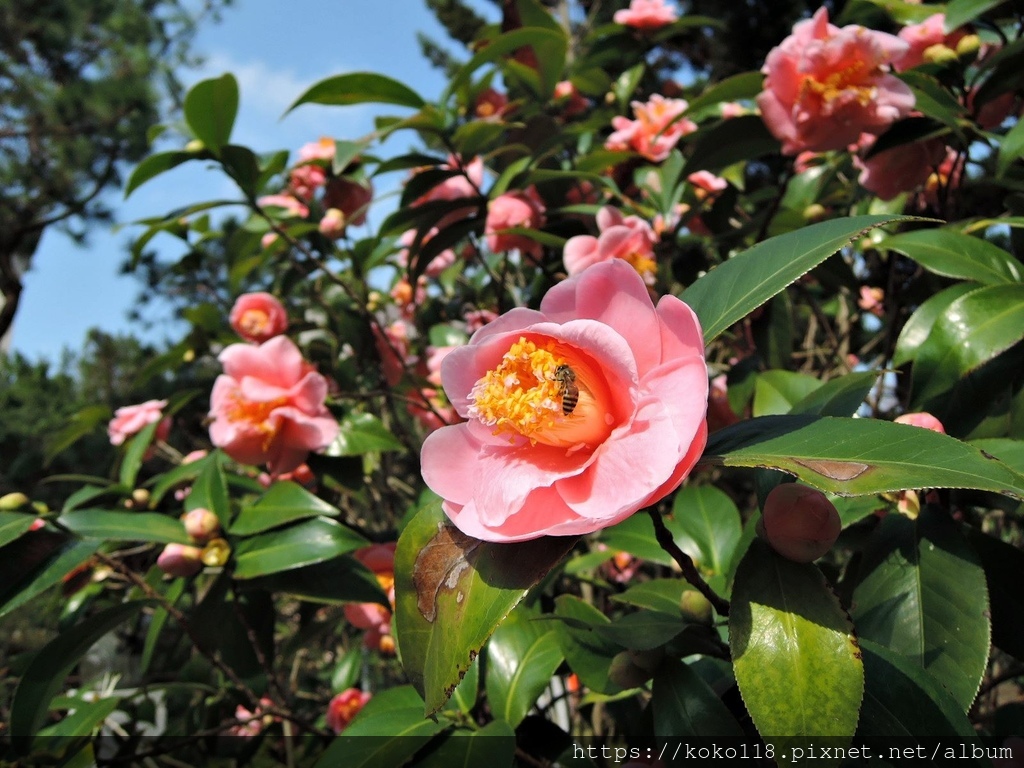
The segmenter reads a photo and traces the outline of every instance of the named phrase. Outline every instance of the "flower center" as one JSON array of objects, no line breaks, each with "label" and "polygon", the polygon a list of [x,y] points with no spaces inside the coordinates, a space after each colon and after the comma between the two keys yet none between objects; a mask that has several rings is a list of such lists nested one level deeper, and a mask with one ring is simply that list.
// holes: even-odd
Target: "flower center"
[{"label": "flower center", "polygon": [[824,102],[830,103],[845,95],[853,95],[858,103],[862,106],[867,106],[873,101],[876,95],[876,89],[870,82],[873,72],[868,69],[864,62],[856,61],[847,66],[830,74],[821,81],[809,78],[805,82],[805,86],[820,96]]},{"label": "flower center", "polygon": [[270,420],[270,416],[276,409],[288,405],[288,399],[283,397],[268,401],[257,401],[245,400],[236,394],[231,400],[231,404],[226,410],[227,419],[232,422],[244,422],[256,431],[264,434],[264,448],[267,448],[275,436],[278,428]]},{"label": "flower center", "polygon": [[494,428],[493,434],[525,435],[534,445],[538,442],[553,446],[575,448],[595,445],[607,437],[612,419],[604,404],[608,398],[599,396],[604,387],[591,370],[591,366],[576,356],[561,350],[553,339],[541,344],[521,336],[509,349],[495,368],[489,371],[477,381],[470,393],[469,415]]},{"label": "flower center", "polygon": [[624,257],[624,260],[632,266],[643,279],[648,286],[654,285],[657,273],[657,263],[651,255],[640,252],[631,252]]},{"label": "flower center", "polygon": [[268,313],[261,309],[248,309],[242,313],[238,321],[240,327],[248,336],[259,336],[265,333],[270,327],[270,319]]}]

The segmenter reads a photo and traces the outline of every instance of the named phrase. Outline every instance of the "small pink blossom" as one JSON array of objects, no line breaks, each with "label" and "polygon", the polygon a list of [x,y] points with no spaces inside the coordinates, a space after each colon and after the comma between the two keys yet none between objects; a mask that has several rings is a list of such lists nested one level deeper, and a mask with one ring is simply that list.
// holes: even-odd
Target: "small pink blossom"
[{"label": "small pink blossom", "polygon": [[285,332],[288,327],[287,311],[278,299],[266,292],[254,292],[241,295],[234,304],[229,316],[231,327],[244,339],[257,343],[262,343]]},{"label": "small pink blossom", "polygon": [[381,369],[386,383],[390,386],[395,386],[404,376],[406,365],[414,361],[409,352],[409,326],[404,320],[397,320],[381,330],[376,324],[371,328],[378,354],[381,360]]},{"label": "small pink blossom", "polygon": [[[167,406],[167,400],[151,400],[140,404],[127,406],[116,409],[114,417],[108,424],[108,436],[112,445],[117,446],[122,445],[126,439],[136,434],[150,424],[162,421],[162,409]],[[169,420],[162,438],[158,434],[158,439],[165,439],[170,427]]]},{"label": "small pink blossom", "polygon": [[324,404],[328,391],[327,380],[305,361],[295,344],[287,336],[277,336],[259,345],[237,344],[227,347],[218,357],[225,370],[215,381],[211,396],[211,441],[237,462],[254,465],[266,464],[273,475],[291,471],[303,463],[310,452],[325,449],[338,435],[338,424]]},{"label": "small pink blossom", "polygon": [[[633,268],[616,258],[557,284],[545,295],[538,310],[514,308],[473,335],[468,344],[451,352],[442,363],[442,377],[447,398],[466,422],[437,430],[426,437],[420,457],[425,484],[442,497],[444,512],[463,533],[485,541],[514,542],[550,535],[584,535],[614,524],[671,493],[690,472],[705,447],[708,382],[703,339],[697,317],[683,302],[669,294],[654,307],[647,287]],[[573,383],[573,398],[567,401],[567,381]]]},{"label": "small pink blossom", "polygon": [[295,197],[307,203],[313,198],[317,190],[326,183],[327,175],[326,171],[322,166],[314,164],[299,165],[292,169],[289,175],[288,189]]},{"label": "small pink blossom", "polygon": [[613,17],[615,23],[641,30],[654,30],[673,23],[678,20],[678,14],[673,7],[666,5],[665,0],[632,0],[628,9],[616,11]]},{"label": "small pink blossom", "polygon": [[[344,615],[353,626],[368,631],[364,638],[364,645],[370,649],[386,650],[391,644],[383,639],[391,636],[391,611],[378,603],[349,603],[344,606]],[[353,556],[366,567],[374,573],[380,586],[387,596],[393,611],[395,598],[394,587],[394,557],[396,544],[391,542],[383,544],[374,544],[356,551]]]},{"label": "small pink blossom", "polygon": [[436,167],[442,170],[458,170],[458,173],[447,178],[419,197],[413,204],[417,205],[427,202],[439,200],[452,200],[478,197],[483,183],[484,166],[481,157],[474,157],[469,163],[464,163],[461,158],[451,154],[446,162]]},{"label": "small pink blossom", "polygon": [[946,434],[944,427],[938,419],[928,412],[915,412],[901,415],[895,419],[895,423],[905,424],[927,429],[942,434]]},{"label": "small pink blossom", "polygon": [[584,97],[570,80],[564,80],[556,83],[553,95],[556,104],[560,106],[562,116],[569,118],[586,112],[590,105],[589,101]]},{"label": "small pink blossom", "polygon": [[657,273],[657,265],[654,249],[657,237],[649,224],[636,216],[624,217],[618,209],[606,205],[598,213],[596,218],[600,233],[598,237],[587,235],[574,236],[566,242],[563,252],[563,260],[567,273],[571,276],[579,274],[588,267],[615,259],[623,259],[632,266],[648,285],[653,284]]},{"label": "small pink blossom", "polygon": [[464,318],[466,323],[467,331],[471,334],[497,319],[498,314],[488,309],[478,309],[465,312]]},{"label": "small pink blossom", "polygon": [[277,208],[282,209],[285,215],[300,218],[306,218],[309,214],[309,207],[291,194],[276,194],[272,195],[263,196],[257,199],[258,206],[265,208]]},{"label": "small pink blossom", "polygon": [[728,183],[725,179],[714,174],[709,171],[703,170],[689,175],[686,180],[697,188],[699,198],[703,198],[716,195],[728,187]]},{"label": "small pink blossom", "polygon": [[542,244],[525,235],[504,233],[502,230],[514,228],[528,228],[537,229],[544,225],[545,217],[545,206],[533,187],[523,190],[518,190],[502,194],[490,201],[484,231],[488,248],[494,253],[518,249],[523,254],[538,258],[542,252]]},{"label": "small pink blossom", "polygon": [[326,716],[326,725],[337,734],[341,733],[351,722],[371,698],[371,694],[355,688],[350,688],[333,697],[328,705]]},{"label": "small pink blossom", "polygon": [[298,150],[298,158],[299,162],[307,162],[313,160],[334,160],[336,149],[336,143],[334,139],[327,137],[321,137],[318,141],[305,144]]},{"label": "small pink blossom", "polygon": [[255,737],[266,727],[270,726],[275,720],[280,719],[263,713],[263,710],[273,708],[273,701],[266,697],[261,697],[255,711],[251,711],[242,705],[236,706],[235,718],[240,724],[230,728],[228,732],[231,736],[242,737]]},{"label": "small pink blossom", "polygon": [[767,75],[762,93],[756,98],[766,126],[780,140],[784,154],[795,155],[805,150],[822,151],[842,149],[857,142],[862,132],[880,134],[895,121],[909,114],[914,105],[914,95],[907,85],[887,71],[887,66],[907,50],[908,44],[895,36],[852,25],[840,28],[829,23],[826,8],[820,8],[811,20],[797,22],[791,35],[769,53],[762,71]]},{"label": "small pink blossom", "polygon": [[633,101],[631,105],[635,116],[634,121],[619,115],[613,118],[612,124],[615,131],[606,139],[605,148],[617,151],[634,151],[653,162],[659,162],[665,159],[683,136],[697,130],[696,124],[688,118],[681,118],[689,104],[683,99],[668,99],[656,93],[647,103]]},{"label": "small pink blossom", "polygon": [[861,286],[859,292],[858,307],[879,317],[884,316],[884,300],[885,294],[883,289],[878,287]]},{"label": "small pink blossom", "polygon": [[187,534],[195,543],[203,544],[220,531],[220,521],[214,513],[205,508],[197,507],[185,513],[181,518]]},{"label": "small pink blossom", "polygon": [[333,239],[341,238],[344,234],[347,223],[343,212],[337,208],[329,208],[321,219],[318,225],[318,229],[322,235],[328,238]]}]

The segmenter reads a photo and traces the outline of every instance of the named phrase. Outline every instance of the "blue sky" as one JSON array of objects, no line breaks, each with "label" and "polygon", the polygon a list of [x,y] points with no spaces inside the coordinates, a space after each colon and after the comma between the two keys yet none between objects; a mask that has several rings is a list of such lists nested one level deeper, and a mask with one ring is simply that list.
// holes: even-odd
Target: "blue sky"
[{"label": "blue sky", "polygon": [[[285,109],[310,85],[330,75],[353,71],[375,71],[404,81],[428,99],[439,95],[445,79],[422,58],[416,38],[417,30],[444,41],[444,33],[421,0],[295,0],[287,4],[269,0],[235,0],[219,24],[205,25],[192,48],[207,60],[199,70],[180,73],[187,84],[229,71],[239,80],[242,101],[232,140],[261,152],[284,148],[292,151],[324,135],[342,139],[356,138],[370,131],[375,114],[400,114],[402,110],[374,104],[334,108],[304,105],[282,119]],[[109,332],[131,332],[156,342],[175,330],[160,326],[144,332],[129,325],[126,315],[141,287],[134,278],[117,275],[133,232],[142,231],[127,225],[134,220],[163,214],[183,204],[234,194],[230,182],[221,174],[192,163],[172,171],[138,189],[126,202],[117,190],[105,198],[115,208],[120,232],[102,226],[94,228],[84,248],[54,230],[47,231],[25,280],[25,289],[13,331],[12,348],[32,359],[58,360],[63,348],[80,349],[88,328],[97,327]],[[172,243],[153,242],[156,247],[173,247]]]}]

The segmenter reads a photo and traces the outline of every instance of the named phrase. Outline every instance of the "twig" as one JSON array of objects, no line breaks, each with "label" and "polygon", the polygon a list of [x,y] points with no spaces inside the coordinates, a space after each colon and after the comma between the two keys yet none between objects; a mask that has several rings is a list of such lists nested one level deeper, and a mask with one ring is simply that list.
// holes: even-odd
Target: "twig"
[{"label": "twig", "polygon": [[681,569],[684,579],[698,590],[713,606],[718,613],[723,616],[728,616],[730,608],[729,602],[715,593],[701,576],[692,560],[675,542],[670,531],[666,527],[660,514],[655,509],[648,509],[649,513],[653,522],[658,543],[665,551],[671,555]]}]

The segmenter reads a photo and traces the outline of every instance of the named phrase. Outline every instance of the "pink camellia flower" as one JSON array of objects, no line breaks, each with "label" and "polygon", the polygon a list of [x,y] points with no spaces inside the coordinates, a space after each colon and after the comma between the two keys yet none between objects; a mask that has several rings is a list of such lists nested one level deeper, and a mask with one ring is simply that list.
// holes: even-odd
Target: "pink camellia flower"
[{"label": "pink camellia flower", "polygon": [[727,180],[712,173],[710,171],[702,170],[689,175],[686,180],[690,183],[693,184],[697,191],[697,195],[700,200],[708,197],[712,197],[725,190],[728,186]]},{"label": "pink camellia flower", "polygon": [[259,345],[237,344],[227,347],[218,357],[225,371],[215,381],[211,396],[211,442],[239,463],[257,465],[265,463],[273,475],[292,471],[305,461],[309,452],[323,449],[335,439],[338,433],[338,424],[323,403],[329,390],[326,379],[304,360],[296,345],[287,336],[277,336]]},{"label": "pink camellia flower", "polygon": [[642,278],[622,259],[596,265],[550,289],[538,310],[515,308],[474,334],[469,343],[451,352],[442,363],[442,378],[448,399],[466,422],[442,428],[427,436],[420,456],[425,483],[443,498],[444,511],[464,534],[486,541],[515,542],[551,535],[581,535],[613,525],[675,490],[693,467],[705,446],[708,381],[700,323],[690,308],[673,296],[664,296],[655,308]]},{"label": "pink camellia flower", "polygon": [[454,200],[464,198],[478,197],[483,183],[484,164],[481,157],[474,157],[470,162],[466,163],[460,158],[454,155],[450,155],[447,162],[437,167],[442,170],[457,170],[461,172],[449,177],[419,197],[413,204],[415,205],[438,200]]},{"label": "pink camellia flower", "polygon": [[544,224],[545,205],[532,187],[525,190],[518,190],[502,194],[490,201],[485,226],[485,237],[489,249],[496,253],[515,249],[526,255],[536,258],[542,254],[542,245],[528,236],[517,234],[505,234],[502,230],[519,227],[536,229]]},{"label": "pink camellia flower", "polygon": [[302,201],[309,202],[313,197],[318,189],[326,183],[327,175],[326,171],[322,166],[314,164],[299,165],[292,169],[289,176],[288,187],[289,191]]},{"label": "pink camellia flower", "polygon": [[[364,645],[369,648],[385,651],[389,648],[393,648],[390,626],[392,611],[377,603],[349,603],[344,606],[344,616],[355,627],[365,630]],[[384,544],[375,544],[358,550],[354,553],[354,557],[373,572],[389,600],[393,610],[395,597],[394,588],[394,559],[396,544],[393,542]]]},{"label": "pink camellia flower", "polygon": [[[428,277],[437,277],[446,269],[456,262],[457,258],[455,251],[449,248],[442,251],[432,258],[422,271]],[[418,231],[414,229],[404,231],[398,242],[405,247],[396,254],[396,262],[403,267],[408,267],[409,249],[416,241]],[[420,243],[422,249],[439,231],[436,227],[432,227],[424,235]]]},{"label": "pink camellia flower", "polygon": [[285,332],[288,327],[287,312],[279,300],[269,293],[261,292],[245,293],[237,299],[228,317],[232,328],[244,339],[257,343],[262,343]]},{"label": "pink camellia flower", "polygon": [[272,195],[263,196],[257,199],[258,205],[265,208],[280,208],[286,216],[301,218],[306,218],[309,214],[309,207],[291,194],[276,194]]},{"label": "pink camellia flower", "polygon": [[[167,406],[167,400],[151,400],[140,404],[127,406],[116,409],[114,417],[108,424],[108,436],[112,445],[117,446],[122,445],[126,439],[136,434],[150,424],[162,421],[162,409]],[[158,435],[158,439],[164,439],[170,428],[170,422],[167,420],[167,427],[162,437]]]},{"label": "pink camellia flower", "polygon": [[337,734],[342,732],[371,698],[371,694],[355,688],[349,688],[333,697],[328,705],[326,716],[326,725]]},{"label": "pink camellia flower", "polygon": [[938,419],[928,412],[915,412],[901,415],[895,419],[895,423],[905,424],[923,428],[935,431],[941,434],[946,434],[944,427]]},{"label": "pink camellia flower", "polygon": [[829,23],[826,8],[820,8],[811,19],[796,23],[791,35],[769,53],[762,71],[767,75],[762,93],[756,98],[766,126],[782,143],[783,154],[795,155],[805,150],[821,151],[842,149],[857,142],[862,132],[878,134],[911,111],[915,101],[913,93],[907,85],[886,70],[886,66],[905,52],[909,45],[895,36],[852,25],[840,28]]},{"label": "pink camellia flower", "polygon": [[631,265],[649,286],[653,284],[657,273],[657,264],[653,247],[657,240],[656,234],[648,223],[636,216],[624,216],[617,208],[606,206],[599,210],[596,219],[600,232],[599,236],[580,235],[570,238],[564,245],[563,260],[567,273],[571,276],[578,274],[590,266],[615,259],[622,259]]},{"label": "pink camellia flower", "polygon": [[842,524],[837,510],[824,494],[817,490],[794,483],[785,483],[772,489],[765,500],[763,513],[757,527],[758,533],[783,557],[797,562],[808,563],[821,557],[832,547],[841,532]]},{"label": "pink camellia flower", "polygon": [[858,181],[860,185],[883,200],[891,200],[903,192],[912,191],[923,185],[941,164],[946,155],[946,147],[942,139],[936,138],[892,147],[863,160],[855,157],[855,164],[862,168]]},{"label": "pink camellia flower", "polygon": [[654,163],[666,159],[681,137],[696,130],[697,126],[692,120],[680,117],[687,108],[689,103],[682,99],[668,99],[655,93],[647,103],[635,102],[631,104],[636,119],[632,120],[621,116],[614,117],[612,123],[615,130],[606,140],[605,148],[617,151],[633,150]]},{"label": "pink camellia flower", "polygon": [[474,112],[477,118],[485,120],[497,120],[501,118],[508,108],[509,104],[507,96],[491,87],[488,87],[478,94],[475,100],[474,107]]},{"label": "pink camellia flower", "polygon": [[188,577],[196,574],[202,569],[203,565],[201,558],[203,550],[194,546],[171,543],[165,546],[158,558],[157,563],[158,567],[169,575],[176,577]]},{"label": "pink camellia flower", "polygon": [[298,158],[299,162],[305,162],[313,160],[333,160],[336,152],[336,144],[335,140],[329,137],[321,137],[318,141],[305,144],[298,150]]},{"label": "pink camellia flower", "polygon": [[665,0],[632,0],[628,9],[616,11],[613,17],[615,23],[641,30],[654,30],[673,23],[678,20],[678,15],[675,9],[665,4]]},{"label": "pink camellia flower", "polygon": [[958,29],[946,34],[945,29],[945,14],[938,13],[930,16],[921,23],[909,25],[899,31],[898,37],[908,44],[908,48],[893,60],[893,66],[901,72],[924,63],[926,59],[925,51],[935,45],[943,45],[951,49],[955,49],[957,44],[966,34],[964,30]]}]

